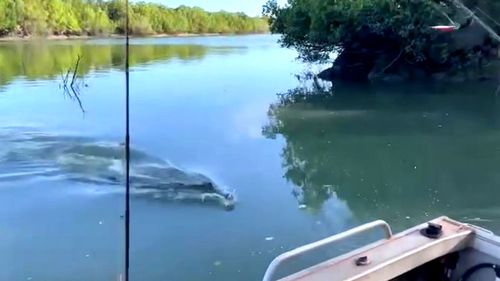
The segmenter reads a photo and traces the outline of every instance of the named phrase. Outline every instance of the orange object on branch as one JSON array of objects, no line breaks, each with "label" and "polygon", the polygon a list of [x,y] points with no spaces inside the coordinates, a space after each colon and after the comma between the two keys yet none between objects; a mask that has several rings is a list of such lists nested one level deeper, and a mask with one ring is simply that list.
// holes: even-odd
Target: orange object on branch
[{"label": "orange object on branch", "polygon": [[453,32],[457,30],[458,28],[456,26],[450,25],[439,25],[438,26],[434,26],[430,27],[434,30],[436,30],[442,32]]}]

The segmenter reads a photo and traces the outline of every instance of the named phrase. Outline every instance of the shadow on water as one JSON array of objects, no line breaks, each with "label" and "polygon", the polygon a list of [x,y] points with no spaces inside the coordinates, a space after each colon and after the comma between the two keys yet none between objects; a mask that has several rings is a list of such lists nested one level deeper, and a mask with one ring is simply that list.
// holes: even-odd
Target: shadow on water
[{"label": "shadow on water", "polygon": [[[82,59],[78,74],[82,75],[94,70],[106,70],[123,68],[125,52],[122,41],[112,41],[118,44],[101,44],[91,41],[72,41],[70,45],[63,42],[16,42],[0,43],[0,86],[8,84],[18,77],[22,77],[29,80],[42,79],[52,79],[60,77],[67,69],[73,67],[77,57],[81,55]],[[200,45],[177,44],[173,45],[149,44],[141,44],[131,44],[130,57],[130,63],[132,67],[150,63],[175,59],[184,62],[199,60],[212,53],[217,54],[225,54],[237,51],[237,47],[212,47]]]},{"label": "shadow on water", "polygon": [[390,221],[423,220],[427,217],[442,215],[453,216],[466,221],[471,219],[484,222],[500,221],[498,202],[500,179],[498,168],[500,161],[500,96],[495,95],[498,81],[488,81],[465,84],[437,85],[404,84],[387,86],[361,85],[336,85],[329,90],[322,87],[300,87],[279,95],[279,100],[269,108],[269,124],[263,128],[263,134],[269,138],[283,137],[286,142],[282,152],[282,163],[285,178],[296,186],[293,195],[297,197],[298,203],[306,205],[313,210],[319,210],[331,197],[345,200],[355,215],[363,219],[383,218]]}]

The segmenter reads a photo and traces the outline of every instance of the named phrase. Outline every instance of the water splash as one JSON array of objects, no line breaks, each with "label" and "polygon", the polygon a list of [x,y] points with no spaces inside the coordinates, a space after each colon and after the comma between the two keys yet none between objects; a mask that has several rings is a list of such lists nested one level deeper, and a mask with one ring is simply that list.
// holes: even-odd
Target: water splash
[{"label": "water splash", "polygon": [[[32,130],[20,130],[16,128],[0,132],[0,181],[10,181],[31,179],[35,177],[40,178],[54,178],[83,183],[88,183],[100,186],[116,186],[123,185],[125,181],[125,148],[120,142],[100,141],[89,138],[71,135],[63,135],[43,133]],[[154,198],[162,198],[178,200],[196,200],[204,202],[217,202],[228,208],[234,207],[235,197],[234,192],[230,192],[225,188],[219,186],[206,176],[202,174],[181,169],[162,159],[136,149],[131,149],[131,176],[132,192],[137,195],[152,194]]]}]

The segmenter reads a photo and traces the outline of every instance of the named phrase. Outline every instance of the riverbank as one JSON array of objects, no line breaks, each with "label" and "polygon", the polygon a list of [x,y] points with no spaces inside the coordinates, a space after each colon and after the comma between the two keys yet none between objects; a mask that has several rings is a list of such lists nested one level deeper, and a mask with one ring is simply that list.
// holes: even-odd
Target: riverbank
[{"label": "riverbank", "polygon": [[[106,36],[102,35],[100,36],[78,35],[59,35],[37,36],[10,36],[0,37],[0,42],[19,41],[44,40],[56,41],[59,40],[79,40],[102,39],[121,39],[125,38],[125,35],[119,34],[112,34]],[[167,34],[166,33],[160,34],[142,35],[144,36],[131,35],[130,38],[173,38],[196,37],[206,37],[229,36],[256,35],[261,35],[270,34],[266,32],[267,33],[246,33],[242,34],[236,33],[199,33],[201,34],[191,33]]]}]

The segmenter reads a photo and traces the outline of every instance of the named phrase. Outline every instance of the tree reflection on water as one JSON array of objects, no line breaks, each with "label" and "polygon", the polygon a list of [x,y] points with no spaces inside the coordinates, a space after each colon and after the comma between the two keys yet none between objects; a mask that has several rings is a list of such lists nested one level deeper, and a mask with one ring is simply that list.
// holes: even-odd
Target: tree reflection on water
[{"label": "tree reflection on water", "polygon": [[269,108],[269,124],[263,128],[263,134],[268,138],[283,137],[286,142],[282,152],[284,177],[296,186],[294,193],[299,203],[318,210],[333,196],[346,201],[353,212],[360,217],[405,217],[409,215],[421,215],[494,216],[492,211],[500,194],[498,167],[500,160],[500,98],[494,94],[498,81],[489,81],[478,83],[443,85],[416,84],[382,85],[336,85],[332,88],[313,86],[303,86],[279,95],[279,100]]},{"label": "tree reflection on water", "polygon": [[[97,41],[45,42],[22,42],[0,43],[0,85],[6,85],[18,77],[22,77],[29,80],[42,79],[52,79],[60,77],[69,68],[73,67],[78,56],[83,57],[78,72],[79,76],[94,70],[122,69],[124,67],[125,49],[122,40],[117,40],[102,44]],[[201,59],[210,53],[230,53],[236,50],[231,47],[209,47],[201,45],[179,44],[132,44],[130,48],[130,63],[132,67],[144,64],[175,59],[185,62]]]}]

